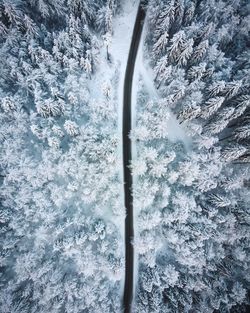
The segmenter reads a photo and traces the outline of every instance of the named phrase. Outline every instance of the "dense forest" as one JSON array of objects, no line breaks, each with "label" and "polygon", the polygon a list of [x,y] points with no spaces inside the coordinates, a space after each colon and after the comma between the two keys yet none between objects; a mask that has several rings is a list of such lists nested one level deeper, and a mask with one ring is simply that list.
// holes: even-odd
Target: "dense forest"
[{"label": "dense forest", "polygon": [[116,103],[110,85],[115,85],[115,77],[101,85],[99,95],[94,97],[89,85],[98,68],[98,63],[102,57],[101,50],[105,44],[105,38],[112,33],[112,15],[119,9],[115,1],[63,0],[49,1],[41,0],[19,1],[3,0],[0,5],[1,48],[0,53],[0,92],[1,96],[0,129],[1,150],[0,154],[1,170],[1,282],[0,311],[5,313],[24,312],[120,312],[120,282],[123,272],[123,242],[121,234],[112,220],[105,218],[107,212],[117,218],[123,219],[124,212],[119,178],[117,172],[117,122]]},{"label": "dense forest", "polygon": [[[0,0],[0,268],[0,311],[6,313],[64,313],[95,313],[122,312],[122,300],[124,273],[124,241],[123,228],[125,213],[121,173],[122,161],[120,150],[118,85],[121,76],[119,64],[114,61],[111,51],[115,19],[122,14],[125,3],[139,4],[133,0]],[[136,147],[136,156],[132,161],[135,228],[134,249],[138,256],[136,272],[133,313],[201,313],[248,312],[250,274],[249,268],[250,152],[250,5],[248,0],[150,0],[147,6],[143,43],[143,57],[152,71],[152,77],[139,76],[137,83],[135,128],[130,133]],[[172,140],[170,126],[173,120],[184,133],[183,138]],[[146,84],[150,78],[158,97],[153,96]]]},{"label": "dense forest", "polygon": [[[250,86],[249,63],[250,59],[249,22],[249,1],[185,1],[181,0],[163,1],[150,1],[148,12],[148,30],[146,38],[147,54],[154,72],[154,82],[160,96],[158,100],[152,100],[147,93],[142,81],[138,97],[139,109],[136,128],[133,133],[137,141],[138,158],[134,164],[134,171],[138,178],[135,188],[139,235],[136,241],[136,247],[139,251],[139,280],[136,312],[246,312],[243,303],[248,301],[247,291],[249,287],[249,206],[250,202],[249,181],[250,144],[249,94]],[[182,141],[174,143],[168,140],[169,108],[173,112],[185,130],[191,142],[187,148]]]}]

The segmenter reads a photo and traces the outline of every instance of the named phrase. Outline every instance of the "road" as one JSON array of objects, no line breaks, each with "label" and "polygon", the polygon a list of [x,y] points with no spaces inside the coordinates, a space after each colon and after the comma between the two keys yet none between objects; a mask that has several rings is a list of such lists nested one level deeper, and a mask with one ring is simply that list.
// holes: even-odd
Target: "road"
[{"label": "road", "polygon": [[146,1],[140,1],[133,32],[129,53],[125,75],[123,105],[123,124],[122,128],[123,146],[123,160],[124,182],[124,196],[126,212],[125,225],[125,279],[123,303],[124,307],[124,313],[130,313],[133,299],[133,287],[134,265],[134,258],[133,241],[134,237],[133,214],[133,199],[132,188],[133,182],[131,169],[129,168],[132,158],[132,143],[129,136],[132,126],[131,109],[132,87],[134,70],[137,53],[141,37],[146,12],[144,8],[143,8]]}]

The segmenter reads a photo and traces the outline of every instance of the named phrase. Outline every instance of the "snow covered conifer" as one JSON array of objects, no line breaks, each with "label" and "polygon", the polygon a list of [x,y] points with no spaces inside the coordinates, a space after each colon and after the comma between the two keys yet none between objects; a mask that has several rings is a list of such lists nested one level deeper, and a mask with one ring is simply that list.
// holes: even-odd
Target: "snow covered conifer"
[{"label": "snow covered conifer", "polygon": [[222,151],[222,156],[225,160],[227,162],[235,161],[236,160],[242,156],[247,152],[247,148],[241,145],[236,145],[234,146],[230,146],[226,148]]},{"label": "snow covered conifer", "polygon": [[221,106],[225,99],[224,97],[214,97],[216,98],[211,98],[205,103],[204,107],[201,111],[200,116],[206,119],[216,112]]},{"label": "snow covered conifer", "polygon": [[71,136],[76,136],[79,132],[78,126],[74,121],[66,120],[64,124],[64,127],[67,133]]}]

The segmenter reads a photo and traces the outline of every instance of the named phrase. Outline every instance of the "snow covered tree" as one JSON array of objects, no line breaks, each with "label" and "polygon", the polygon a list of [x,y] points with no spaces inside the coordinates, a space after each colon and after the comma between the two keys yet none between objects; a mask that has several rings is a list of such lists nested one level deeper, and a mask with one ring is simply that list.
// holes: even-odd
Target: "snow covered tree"
[{"label": "snow covered tree", "polygon": [[[243,164],[249,162],[249,107],[248,103],[249,83],[248,59],[246,34],[250,31],[245,21],[250,12],[246,1],[159,1],[149,1],[148,10],[148,31],[146,42],[149,58],[155,74],[154,80],[158,95],[177,118],[192,141],[192,147],[186,150],[179,150],[173,145],[169,145],[170,136],[157,137],[155,132],[147,133],[154,116],[158,116],[154,123],[160,128],[163,121],[170,123],[167,113],[161,111],[160,100],[157,109],[153,110],[138,99],[137,123],[139,128],[146,131],[142,141],[138,140],[136,149],[140,162],[145,165],[143,179],[147,181],[146,188],[157,190],[154,195],[148,194],[148,200],[144,195],[143,202],[149,205],[141,208],[139,195],[134,195],[136,209],[140,210],[139,217],[145,214],[160,212],[161,220],[151,231],[163,245],[160,249],[149,253],[144,247],[139,254],[139,281],[137,289],[136,312],[233,312],[238,309],[247,312],[246,306],[241,303],[247,304],[246,290],[250,279],[244,275],[245,269],[249,267],[249,262],[245,257],[248,239],[246,226],[240,223],[248,216],[248,199],[243,194],[249,194],[245,179],[248,175],[248,170]],[[152,166],[143,155],[144,147],[157,149],[156,162],[171,149],[175,152],[175,160],[164,167],[164,175],[157,175],[149,170]],[[139,238],[144,236],[144,224],[140,220]],[[231,296],[233,285],[238,290],[235,302]],[[151,265],[154,269],[154,277],[160,277],[160,281],[152,278],[152,273],[146,270]],[[161,186],[168,184],[169,191],[165,195]],[[151,97],[150,89],[145,91],[147,99]],[[139,178],[136,184],[141,184],[143,180]],[[235,256],[239,248],[239,260]]]}]

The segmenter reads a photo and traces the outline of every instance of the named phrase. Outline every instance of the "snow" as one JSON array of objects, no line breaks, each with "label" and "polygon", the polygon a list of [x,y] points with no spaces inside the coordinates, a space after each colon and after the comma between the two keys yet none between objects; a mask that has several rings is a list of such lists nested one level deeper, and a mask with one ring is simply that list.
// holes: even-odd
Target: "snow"
[{"label": "snow", "polygon": [[[123,92],[125,73],[129,51],[130,45],[132,38],[133,29],[135,22],[139,1],[135,1],[126,1],[126,4],[124,6],[123,13],[115,20],[114,25],[114,30],[113,43],[111,47],[111,53],[115,61],[120,64],[120,78],[118,86],[118,113],[119,117],[118,124],[120,137],[120,141],[121,145],[119,150],[122,154],[122,125],[123,103]],[[135,114],[134,114],[133,110],[135,107],[137,90],[135,82],[137,82],[139,77],[139,72],[135,70],[133,79],[132,98],[132,119],[133,123],[132,126],[133,128]],[[138,256],[135,250],[134,252],[134,273],[137,273],[138,263]],[[137,280],[137,276],[134,274],[134,293],[136,289],[135,287]],[[124,223],[121,228],[124,232]],[[123,172],[121,172],[121,176],[123,180]],[[134,149],[132,152],[134,157]]]},{"label": "snow", "polygon": [[[129,51],[130,45],[132,39],[133,27],[135,22],[137,10],[139,2],[138,0],[129,0],[124,2],[122,6],[121,13],[114,18],[113,25],[114,32],[112,38],[110,49],[111,61],[119,71],[119,77],[118,84],[116,87],[116,97],[117,105],[118,123],[119,145],[118,149],[119,157],[121,161],[121,165],[119,171],[120,180],[123,182],[124,181],[123,177],[122,154],[122,125],[123,103],[123,92],[125,73]],[[124,220],[120,220],[122,221],[117,221],[120,231],[124,239]],[[124,200],[124,190],[122,185],[121,195],[122,194]],[[102,74],[107,76],[107,69],[106,71],[106,75],[104,70]]]},{"label": "snow", "polygon": [[[147,21],[145,21],[145,25],[143,29],[142,37],[139,48],[138,52],[137,59],[135,66],[135,81],[138,81],[139,77],[142,77],[143,82],[152,100],[160,100],[161,98],[154,84],[153,79],[154,75],[153,70],[149,65],[146,60],[144,56],[144,49],[143,42],[145,41],[145,37],[148,31],[147,28]],[[168,121],[168,136],[169,140],[174,142],[179,140],[183,142],[186,148],[189,149],[191,142],[191,137],[187,136],[185,131],[178,122],[176,118],[169,109],[170,117]],[[136,114],[136,89],[134,89],[133,96],[133,119],[135,124]],[[138,83],[135,85],[138,86]]]},{"label": "snow", "polygon": [[[109,48],[110,60],[107,60],[107,52],[104,40],[106,38],[102,38],[103,45],[100,50],[100,54],[98,58],[98,63],[95,71],[88,83],[88,89],[89,93],[88,98],[92,102],[102,102],[105,97],[105,86],[112,86],[110,97],[114,101],[117,118],[117,129],[111,129],[114,133],[118,134],[118,158],[117,171],[119,176],[120,186],[116,186],[119,188],[120,199],[117,199],[119,209],[119,202],[121,203],[121,207],[124,211],[116,216],[110,207],[104,208],[103,207],[100,213],[105,221],[110,221],[115,224],[119,233],[121,242],[125,243],[125,220],[123,172],[122,136],[122,124],[123,102],[123,92],[125,73],[129,51],[134,26],[139,2],[138,0],[124,0],[121,6],[121,11],[113,18],[113,32]],[[123,271],[120,283],[120,296],[122,297],[124,290],[125,272]],[[121,251],[125,249],[121,247]]]},{"label": "snow", "polygon": [[[119,175],[120,181],[123,182],[122,149],[122,126],[123,104],[123,97],[125,73],[131,40],[139,3],[139,0],[128,0],[123,2],[121,12],[113,19],[113,33],[109,50],[111,62],[108,62],[106,55],[106,47],[104,46],[101,52],[100,62],[97,73],[89,85],[90,97],[93,101],[102,96],[101,91],[101,86],[111,81],[115,76],[118,70],[118,77],[117,86],[113,86],[114,97],[117,103],[118,132],[119,138],[118,154],[121,161],[119,171]],[[139,80],[141,77],[152,100],[159,100],[160,96],[153,82],[153,71],[147,63],[144,57],[144,41],[147,30],[144,27],[138,51],[133,78],[132,99],[132,129],[136,123],[136,101],[139,85]],[[190,143],[190,139],[186,136],[185,132],[171,112],[168,127],[169,139],[172,141],[180,140],[184,142],[185,146],[188,147]],[[105,218],[112,220],[120,231],[122,237],[124,240],[124,218],[114,218],[111,211]],[[134,273],[138,273],[138,255],[134,250]],[[136,145],[132,141],[132,158],[136,159]],[[124,192],[123,185],[121,182],[121,190],[122,200],[124,199]],[[135,223],[134,227],[135,233],[135,237],[139,233]],[[134,279],[134,286],[136,287],[137,277],[135,274]]]},{"label": "snow", "polygon": [[[153,70],[149,65],[145,57],[144,56],[145,52],[145,48],[144,44],[147,31],[147,20],[145,20],[142,36],[139,46],[136,60],[133,80],[132,97],[132,128],[136,127],[136,111],[137,95],[139,87],[139,81],[141,78],[152,101],[153,100],[160,100],[161,98],[154,84],[153,79],[154,75]],[[170,141],[182,141],[186,149],[189,150],[191,145],[191,140],[189,136],[187,136],[185,131],[178,122],[176,118],[169,109],[169,115],[167,131],[168,131],[168,137]],[[138,259],[139,255],[136,249],[134,251],[134,292],[136,291],[136,287],[138,280]],[[135,238],[139,237],[139,230],[136,222],[137,216],[137,212],[134,212],[134,230]],[[132,140],[132,157],[134,161],[137,156],[136,144],[134,140]],[[134,176],[134,184],[136,184],[136,179]]]},{"label": "snow", "polygon": [[[139,3],[139,0],[125,0],[123,4],[121,14],[114,19],[113,26],[114,32],[111,45],[110,52],[113,59],[115,63],[119,64],[119,72],[120,76],[117,88],[118,115],[118,126],[120,137],[120,145],[119,149],[122,159],[122,125],[123,103],[123,92],[125,73],[129,51],[130,45],[132,38],[133,29],[135,22],[138,7]],[[123,169],[121,166],[121,172],[120,174],[123,182]]]},{"label": "snow", "polygon": [[[113,23],[113,27],[114,31],[110,48],[111,60],[118,67],[119,73],[119,77],[118,84],[116,87],[117,104],[118,124],[119,144],[118,148],[119,158],[121,160],[123,159],[122,154],[122,125],[123,103],[123,91],[125,74],[126,68],[130,45],[132,38],[133,29],[135,22],[139,1],[137,0],[125,0],[123,3],[121,13],[114,19]],[[119,220],[121,221],[116,220],[115,223],[120,231],[124,243],[125,228],[124,230],[125,223],[124,219]],[[119,171],[120,180],[124,182],[122,161]],[[121,289],[120,291],[122,296],[123,291],[124,281],[125,277],[122,278],[121,285]],[[121,183],[121,189],[122,199],[124,199],[124,189]]]},{"label": "snow", "polygon": [[[139,2],[138,0],[124,0],[121,6],[121,11],[113,18],[113,32],[109,48],[110,60],[109,62],[107,59],[106,45],[103,45],[99,59],[98,57],[99,62],[97,66],[97,72],[93,75],[91,80],[88,84],[89,94],[90,92],[89,98],[94,102],[103,98],[103,86],[107,85],[112,85],[111,96],[114,99],[117,111],[118,127],[117,131],[119,139],[118,149],[119,167],[117,170],[119,171],[119,178],[121,182],[121,188],[120,192],[122,200],[122,205],[124,202],[123,173],[122,158],[122,128],[123,94],[123,90],[125,74],[130,45]],[[115,218],[111,211],[103,218],[108,220],[112,220],[120,231],[122,238],[124,238],[124,218]],[[118,78],[117,82],[115,86],[115,81]]]}]

